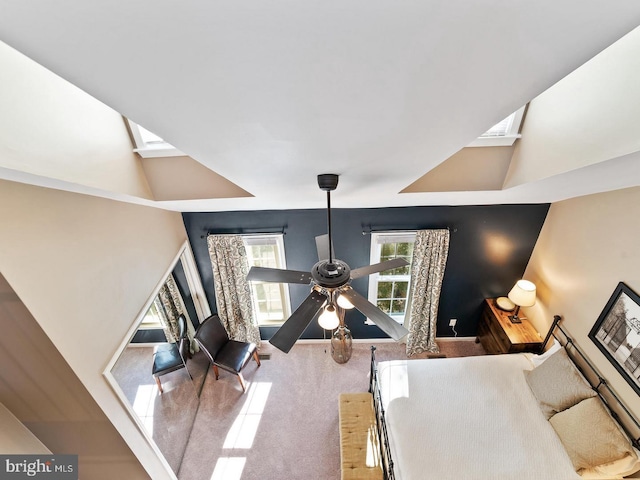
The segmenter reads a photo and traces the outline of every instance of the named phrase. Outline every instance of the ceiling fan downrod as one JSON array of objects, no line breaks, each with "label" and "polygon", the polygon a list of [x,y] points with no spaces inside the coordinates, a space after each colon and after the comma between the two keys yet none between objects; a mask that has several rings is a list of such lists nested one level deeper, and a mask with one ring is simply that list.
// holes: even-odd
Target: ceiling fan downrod
[{"label": "ceiling fan downrod", "polygon": [[329,266],[333,266],[333,258],[332,237],[331,222],[330,191],[327,191],[327,207],[328,205],[327,212],[328,233],[329,243]]},{"label": "ceiling fan downrod", "polygon": [[338,184],[338,175],[334,174],[320,174],[317,178],[319,188],[322,190],[327,192],[327,217],[328,229],[329,251],[329,257],[327,266],[327,270],[331,272],[335,271],[335,274],[339,274],[333,262],[332,230],[331,215],[331,209],[330,192],[336,189]]}]

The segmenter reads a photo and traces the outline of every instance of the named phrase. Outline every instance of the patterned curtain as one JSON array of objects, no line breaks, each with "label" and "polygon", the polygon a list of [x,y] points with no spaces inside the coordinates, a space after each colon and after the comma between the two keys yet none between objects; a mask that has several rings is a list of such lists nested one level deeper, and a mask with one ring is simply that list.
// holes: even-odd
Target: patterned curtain
[{"label": "patterned curtain", "polygon": [[409,297],[409,331],[406,350],[408,356],[425,352],[438,353],[439,349],[435,341],[438,307],[440,294],[445,270],[449,247],[449,232],[446,228],[437,230],[420,230],[416,234],[411,271],[411,289]]},{"label": "patterned curtain", "polygon": [[190,344],[192,353],[198,350],[194,338],[195,330],[184,305],[173,274],[170,274],[165,282],[162,286],[154,302],[157,310],[160,315],[162,326],[168,342],[175,342],[179,337],[178,319],[180,315],[184,315],[186,320],[187,334],[190,340]]},{"label": "patterned curtain", "polygon": [[260,345],[260,340],[259,330],[253,314],[250,285],[246,279],[249,267],[245,248],[241,237],[232,235],[208,235],[207,240],[212,265],[218,314],[231,338],[238,341],[248,341]]},{"label": "patterned curtain", "polygon": [[[176,341],[178,335],[178,331],[173,332],[171,323],[165,311],[164,306],[159,293],[154,300],[153,303],[164,332],[167,342],[172,343]],[[164,284],[160,289],[164,288]]]}]

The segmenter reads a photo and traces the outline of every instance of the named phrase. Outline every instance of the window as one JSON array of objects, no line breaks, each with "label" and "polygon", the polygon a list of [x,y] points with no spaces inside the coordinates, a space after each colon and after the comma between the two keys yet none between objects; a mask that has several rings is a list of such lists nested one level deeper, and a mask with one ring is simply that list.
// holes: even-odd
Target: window
[{"label": "window", "polygon": [[[252,281],[250,284],[255,314],[259,325],[271,325],[283,323],[291,314],[289,294],[287,284]],[[286,269],[283,237],[282,233],[273,235],[260,235],[242,236],[247,254],[249,266],[266,267],[271,268]]]},{"label": "window", "polygon": [[[402,258],[408,261],[409,265],[371,275],[369,279],[369,301],[376,305],[400,324],[404,323],[405,316],[408,300],[410,281],[410,268],[415,240],[415,232],[391,232],[387,233],[372,233],[370,262],[373,264],[396,258]],[[366,323],[371,323],[368,319]]]},{"label": "window", "polygon": [[174,147],[155,134],[127,118],[126,120],[135,146],[134,151],[144,158],[168,157],[173,156],[181,156],[186,155]]},{"label": "window", "polygon": [[162,329],[162,323],[160,319],[160,314],[157,309],[157,306],[155,302],[153,302],[145,315],[142,320],[139,327],[141,329]]},{"label": "window", "polygon": [[511,146],[521,136],[519,133],[526,105],[522,107],[494,126],[471,143],[467,147]]}]

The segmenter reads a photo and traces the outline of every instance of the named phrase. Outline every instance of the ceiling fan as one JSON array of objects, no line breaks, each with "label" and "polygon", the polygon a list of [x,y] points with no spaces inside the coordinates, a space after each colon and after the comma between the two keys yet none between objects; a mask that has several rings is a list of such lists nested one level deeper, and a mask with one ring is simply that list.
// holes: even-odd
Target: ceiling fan
[{"label": "ceiling fan", "polygon": [[309,284],[311,288],[310,294],[285,322],[270,340],[271,344],[287,354],[292,347],[318,313],[323,309],[322,318],[326,314],[336,322],[323,323],[323,318],[319,319],[322,327],[330,329],[337,327],[336,305],[346,308],[355,308],[371,320],[382,330],[396,341],[408,334],[407,330],[353,289],[350,284],[351,280],[384,271],[408,265],[406,260],[398,258],[351,270],[346,263],[333,257],[330,192],[336,189],[338,182],[338,174],[322,174],[318,176],[319,189],[327,192],[327,212],[328,234],[316,237],[316,243],[319,260],[309,272],[261,267],[251,267],[246,280],[281,283]]}]

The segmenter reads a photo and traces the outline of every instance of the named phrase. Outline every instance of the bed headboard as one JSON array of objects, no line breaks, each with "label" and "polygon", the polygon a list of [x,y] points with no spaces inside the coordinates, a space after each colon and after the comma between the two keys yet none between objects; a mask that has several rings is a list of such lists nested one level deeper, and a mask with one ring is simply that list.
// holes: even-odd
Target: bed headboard
[{"label": "bed headboard", "polygon": [[606,380],[578,347],[573,339],[568,333],[560,324],[562,318],[558,315],[554,315],[553,322],[543,342],[540,353],[544,352],[546,345],[552,337],[562,345],[573,362],[581,372],[601,399],[617,422],[625,431],[632,442],[635,448],[640,449],[640,422],[629,409],[610,386]]}]

